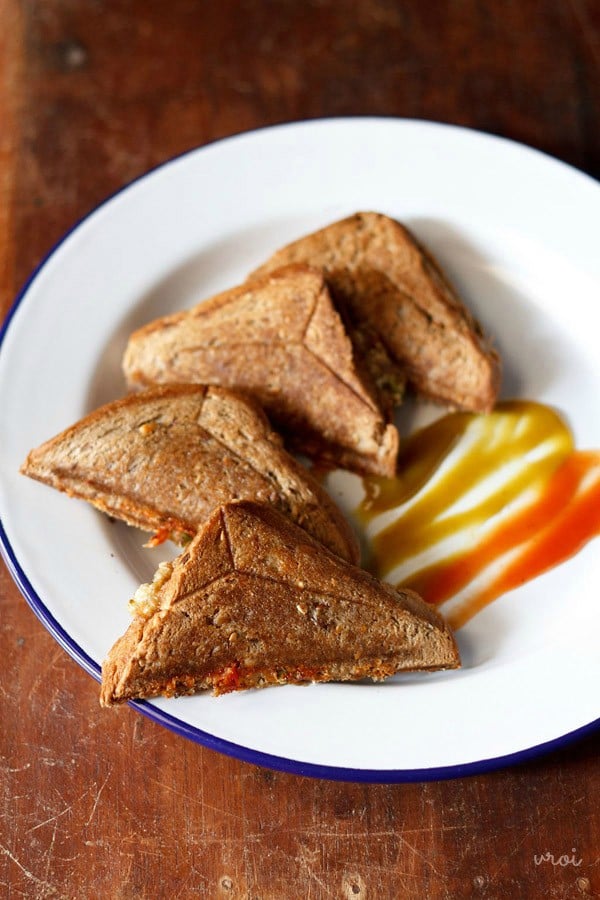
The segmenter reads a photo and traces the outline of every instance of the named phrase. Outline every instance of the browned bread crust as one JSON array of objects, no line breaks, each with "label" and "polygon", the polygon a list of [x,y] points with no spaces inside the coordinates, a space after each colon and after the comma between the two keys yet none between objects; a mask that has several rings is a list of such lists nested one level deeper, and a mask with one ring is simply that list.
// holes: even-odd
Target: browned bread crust
[{"label": "browned bread crust", "polygon": [[132,395],[103,406],[29,454],[21,469],[22,473],[89,502],[102,511],[135,526],[167,536],[194,534],[216,507],[237,498],[270,503],[342,557],[356,563],[359,544],[348,523],[324,489],[282,448],[281,439],[271,428],[257,402],[223,388],[192,385],[168,385]]},{"label": "browned bread crust", "polygon": [[243,501],[218,509],[174,564],[150,603],[142,607],[126,632],[111,649],[102,668],[101,703],[106,706],[125,700],[162,695],[190,694],[210,688],[217,694],[249,687],[311,681],[383,679],[399,671],[455,668],[461,663],[452,632],[436,612],[411,591],[397,591],[332,554],[272,508]]},{"label": "browned bread crust", "polygon": [[329,287],[338,306],[345,305],[355,328],[367,327],[377,332],[393,358],[404,367],[412,385],[420,394],[449,405],[475,411],[488,411],[493,407],[500,385],[500,365],[498,356],[484,335],[480,326],[464,305],[432,257],[405,227],[387,216],[371,212],[361,212],[302,238],[277,251],[252,277],[263,277],[268,272],[290,263],[306,262],[323,269]]},{"label": "browned bread crust", "polygon": [[[399,435],[386,414],[379,403],[381,396],[356,353],[332,301],[321,272],[302,265],[289,267],[206,300],[191,310],[160,318],[132,334],[122,363],[129,385],[136,386],[169,382],[217,384],[245,391],[256,398],[283,432],[289,444],[296,450],[321,461],[362,472],[391,476],[395,473]],[[392,378],[374,347],[369,345],[370,359],[377,357],[379,387]],[[403,375],[398,374],[395,385],[397,391],[403,384]]]}]

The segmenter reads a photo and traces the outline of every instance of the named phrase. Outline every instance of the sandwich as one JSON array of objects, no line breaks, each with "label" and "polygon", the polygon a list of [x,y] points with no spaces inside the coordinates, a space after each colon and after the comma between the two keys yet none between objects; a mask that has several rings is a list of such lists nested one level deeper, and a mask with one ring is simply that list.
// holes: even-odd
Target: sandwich
[{"label": "sandwich", "polygon": [[139,329],[130,338],[122,364],[130,387],[141,387],[160,383],[181,382],[216,384],[246,392],[258,400],[291,448],[321,463],[391,477],[395,474],[399,434],[389,420],[394,404],[398,402],[404,385],[404,374],[390,359],[379,339],[354,345],[333,303],[321,272],[304,265],[286,267],[215,296],[187,311],[165,316]]},{"label": "sandwich", "polygon": [[430,254],[403,225],[384,215],[371,212],[360,212],[297,240],[274,253],[268,261],[254,272],[251,278],[261,278],[284,265],[306,263],[322,269],[335,303],[344,310],[354,331],[377,334],[393,359],[405,370],[409,383],[418,394],[451,407],[480,412],[492,410],[501,383],[499,358],[477,322]]},{"label": "sandwich", "polygon": [[454,637],[440,615],[411,591],[397,591],[335,555],[273,508],[250,502],[236,502],[217,509],[176,561],[160,567],[152,585],[143,585],[132,600],[134,616],[129,628],[110,650],[102,668],[101,704],[106,706],[132,699],[189,694],[211,689],[215,694],[269,685],[371,679],[378,681],[401,671],[433,670],[459,667],[460,659]]},{"label": "sandwich", "polygon": [[236,498],[271,504],[335,553],[351,562],[358,562],[358,542],[348,523],[331,498],[306,469],[287,453],[257,402],[224,388],[198,385],[169,385],[156,387],[107,404],[31,452],[21,468],[22,473],[90,503],[107,514],[155,535],[152,544],[168,538],[182,542],[194,535],[218,506]]}]

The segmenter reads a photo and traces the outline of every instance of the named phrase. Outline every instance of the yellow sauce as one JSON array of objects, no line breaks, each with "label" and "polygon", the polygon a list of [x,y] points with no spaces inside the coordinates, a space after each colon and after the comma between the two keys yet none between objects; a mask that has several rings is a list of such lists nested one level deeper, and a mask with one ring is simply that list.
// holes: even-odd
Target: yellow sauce
[{"label": "yellow sauce", "polygon": [[490,415],[459,413],[447,415],[408,439],[399,457],[398,477],[391,480],[373,477],[363,479],[366,496],[357,512],[368,532],[373,555],[370,566],[379,577],[416,590],[428,601],[440,606],[456,629],[491,600],[571,556],[600,531],[600,452],[584,453],[574,450],[572,434],[560,416],[546,405],[525,401],[501,402]]}]

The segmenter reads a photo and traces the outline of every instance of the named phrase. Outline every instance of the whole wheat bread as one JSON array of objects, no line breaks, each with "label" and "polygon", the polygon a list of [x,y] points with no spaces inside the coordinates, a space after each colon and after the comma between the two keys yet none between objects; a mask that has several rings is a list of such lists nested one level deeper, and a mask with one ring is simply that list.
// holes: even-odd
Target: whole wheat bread
[{"label": "whole wheat bread", "polygon": [[455,668],[461,664],[454,637],[440,616],[411,591],[397,591],[334,555],[274,509],[242,501],[217,510],[181,556],[157,578],[154,590],[147,590],[128,629],[109,652],[102,669],[101,703],[106,706],[125,700],[163,695],[170,696],[212,689],[215,694],[272,684],[355,680],[367,677],[378,681],[399,671]]},{"label": "whole wheat bread", "polygon": [[358,558],[358,543],[348,523],[326,492],[285,450],[256,402],[224,388],[193,385],[168,385],[141,392],[103,406],[30,453],[21,469],[24,474],[85,500],[110,515],[161,537],[195,534],[215,508],[235,498],[271,503],[338,555],[355,563]]},{"label": "whole wheat bread", "polygon": [[346,309],[355,329],[375,330],[394,359],[405,368],[409,381],[419,394],[451,406],[476,411],[489,411],[494,405],[500,382],[499,358],[478,323],[467,309],[432,257],[403,225],[384,215],[371,212],[361,212],[306,236],[280,249],[250,277],[261,278],[268,272],[290,263],[306,263],[322,268],[335,302]]},{"label": "whole wheat bread", "polygon": [[[397,430],[388,422],[392,404],[389,400],[392,386],[396,401],[405,381],[397,366],[392,373],[389,358],[380,344],[372,344],[357,353],[334,306],[320,271],[302,265],[289,267],[248,284],[224,292],[187,311],[163,317],[136,331],[130,338],[123,362],[126,378],[131,386],[171,382],[190,382],[221,385],[245,391],[258,399],[294,449],[321,461],[363,472],[390,476],[394,475],[398,448]],[[377,385],[371,379],[363,360],[364,350],[371,372],[376,370]]]}]

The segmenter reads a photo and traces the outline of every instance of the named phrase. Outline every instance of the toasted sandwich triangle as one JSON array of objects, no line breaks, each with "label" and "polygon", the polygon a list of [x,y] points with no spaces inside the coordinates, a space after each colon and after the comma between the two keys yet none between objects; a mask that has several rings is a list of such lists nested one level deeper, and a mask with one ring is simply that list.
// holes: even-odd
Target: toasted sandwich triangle
[{"label": "toasted sandwich triangle", "polygon": [[[130,386],[175,382],[217,384],[246,392],[258,400],[295,449],[321,461],[364,472],[390,476],[394,475],[398,446],[398,432],[388,420],[392,409],[364,368],[360,354],[356,352],[319,271],[303,265],[292,266],[213,297],[190,310],[158,319],[135,332],[131,337],[122,363]],[[386,355],[387,365],[395,369],[398,392],[403,388],[404,376]]]},{"label": "toasted sandwich triangle", "polygon": [[88,502],[112,516],[163,537],[195,534],[215,509],[232,499],[246,499],[273,504],[334,552],[355,563],[358,559],[358,542],[344,516],[318,482],[282,446],[280,437],[270,426],[262,410],[254,401],[224,388],[193,385],[164,385],[106,404],[28,454],[21,470],[24,474]]},{"label": "toasted sandwich triangle", "polygon": [[258,278],[285,265],[304,263],[321,268],[336,304],[345,311],[354,331],[374,333],[381,339],[392,359],[406,371],[409,381],[419,394],[452,406],[477,411],[488,411],[493,407],[500,385],[500,361],[488,338],[429,252],[419,243],[407,228],[388,216],[373,212],[360,212],[305,236],[276,251],[250,278]]},{"label": "toasted sandwich triangle", "polygon": [[249,502],[238,502],[219,509],[174,564],[156,590],[145,589],[131,625],[110,651],[103,666],[101,700],[103,705],[158,695],[190,694],[211,688],[216,694],[252,687],[308,681],[381,679],[403,670],[432,670],[461,665],[453,636],[440,616],[411,591],[397,591],[332,554],[273,509]]}]

